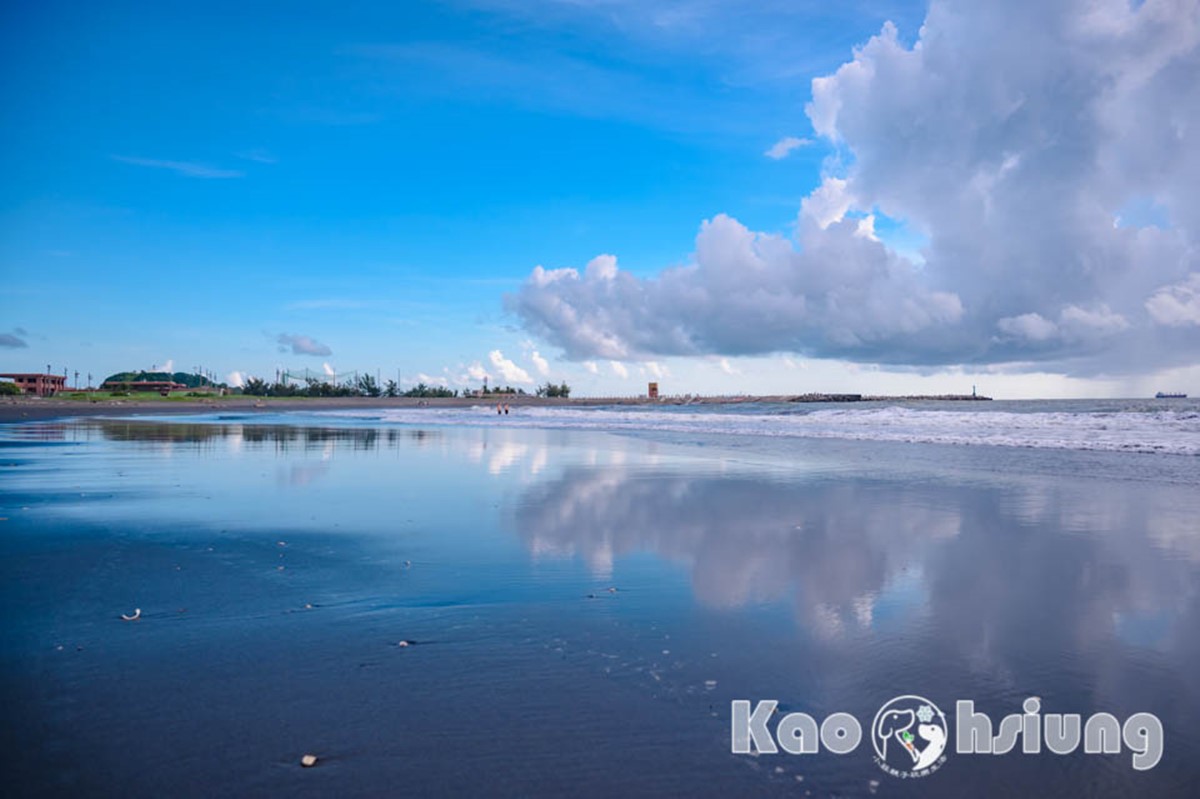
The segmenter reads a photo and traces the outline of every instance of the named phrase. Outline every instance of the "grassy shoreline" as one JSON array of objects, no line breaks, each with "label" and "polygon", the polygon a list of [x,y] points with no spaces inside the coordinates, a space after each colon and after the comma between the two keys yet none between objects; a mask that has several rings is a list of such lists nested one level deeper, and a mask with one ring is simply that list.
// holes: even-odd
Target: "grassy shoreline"
[{"label": "grassy shoreline", "polygon": [[[218,411],[260,412],[437,407],[466,407],[504,403],[514,406],[583,407],[606,405],[665,405],[698,404],[723,405],[759,402],[838,402],[841,395],[802,395],[675,397],[652,399],[645,397],[596,397],[548,398],[531,395],[489,395],[480,397],[426,398],[400,397],[259,397],[240,395],[201,397],[178,394],[165,397],[147,392],[117,398],[103,391],[89,394],[49,398],[11,397],[0,402],[0,423],[6,423],[82,416],[154,414],[199,414]],[[946,395],[942,396],[864,396],[852,402],[971,401],[972,396]]]}]

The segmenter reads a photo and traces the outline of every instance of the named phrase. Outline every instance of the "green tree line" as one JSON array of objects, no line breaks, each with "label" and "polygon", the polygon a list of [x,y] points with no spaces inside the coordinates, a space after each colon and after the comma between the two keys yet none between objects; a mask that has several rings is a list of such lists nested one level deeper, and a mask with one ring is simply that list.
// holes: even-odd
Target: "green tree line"
[{"label": "green tree line", "polygon": [[382,388],[372,375],[363,375],[354,380],[336,383],[309,378],[302,384],[287,382],[269,383],[261,378],[253,377],[246,379],[241,391],[244,395],[272,397],[457,397],[457,392],[441,386],[428,386],[422,383],[406,391],[401,392],[396,381],[388,380]]},{"label": "green tree line", "polygon": [[[372,375],[363,375],[354,380],[336,383],[309,378],[302,384],[287,382],[270,383],[260,378],[252,377],[247,379],[241,389],[242,394],[253,396],[274,397],[379,397],[440,398],[459,397],[459,392],[443,386],[432,386],[422,383],[401,392],[396,380],[389,380],[381,387]],[[570,397],[570,388],[565,382],[557,385],[548,382],[545,386],[539,387],[536,393],[538,397]],[[486,389],[483,396],[508,395],[526,395],[525,389],[506,387]]]}]

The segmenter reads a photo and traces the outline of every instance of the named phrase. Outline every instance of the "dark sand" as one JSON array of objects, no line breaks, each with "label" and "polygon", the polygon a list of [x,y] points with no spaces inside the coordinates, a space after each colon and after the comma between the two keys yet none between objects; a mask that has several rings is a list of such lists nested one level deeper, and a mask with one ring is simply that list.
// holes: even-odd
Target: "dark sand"
[{"label": "dark sand", "polygon": [[[651,400],[645,396],[546,398],[528,395],[491,395],[482,397],[428,398],[387,398],[353,397],[331,398],[267,398],[231,396],[214,399],[172,398],[160,400],[128,399],[104,399],[96,402],[55,398],[11,397],[0,400],[0,423],[71,417],[179,414],[198,414],[227,411],[246,412],[260,411],[267,412],[383,409],[390,408],[494,406],[497,402],[514,406],[585,407],[620,405],[666,406],[671,405],[738,405],[754,403],[819,402],[826,404],[842,404],[836,400],[826,402],[823,395],[794,395],[667,396]],[[899,403],[916,401],[925,402],[931,401],[956,403],[990,399],[966,395],[904,397],[864,396],[861,401]]]},{"label": "dark sand", "polygon": [[[0,432],[0,677],[0,766],[8,796],[787,796],[1191,796],[1200,777],[1200,602],[1196,483],[1149,480],[1151,457],[825,441],[764,442],[715,437],[687,441],[533,429],[390,426],[358,420],[280,424],[115,419],[6,425]],[[785,711],[850,712],[867,723],[883,701],[906,691],[929,695],[948,710],[956,698],[972,698],[997,721],[1029,696],[1043,696],[1044,712],[1156,712],[1167,730],[1164,759],[1152,772],[1132,772],[1129,755],[957,756],[928,780],[899,781],[876,768],[867,740],[851,755],[731,755],[728,710],[733,699],[779,699]],[[320,758],[311,770],[298,765],[309,751]],[[128,411],[160,414],[166,403]]]},{"label": "dark sand", "polygon": [[642,400],[624,398],[561,400],[517,395],[511,398],[363,398],[273,398],[231,397],[209,400],[196,399],[130,400],[113,399],[95,402],[49,398],[9,398],[0,403],[0,423],[79,417],[149,415],[173,415],[204,414],[231,411],[242,413],[275,413],[287,411],[315,411],[430,407],[468,407],[506,402],[512,405],[572,405],[583,406],[642,402]]}]

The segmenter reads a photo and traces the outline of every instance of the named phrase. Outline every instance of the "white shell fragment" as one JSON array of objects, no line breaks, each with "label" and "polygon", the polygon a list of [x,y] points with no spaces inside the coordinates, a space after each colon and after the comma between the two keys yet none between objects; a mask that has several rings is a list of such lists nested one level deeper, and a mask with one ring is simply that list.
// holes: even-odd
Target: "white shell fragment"
[{"label": "white shell fragment", "polygon": [[141,614],[140,608],[137,608],[132,615],[121,614],[121,618],[126,621],[134,621],[139,619]]}]

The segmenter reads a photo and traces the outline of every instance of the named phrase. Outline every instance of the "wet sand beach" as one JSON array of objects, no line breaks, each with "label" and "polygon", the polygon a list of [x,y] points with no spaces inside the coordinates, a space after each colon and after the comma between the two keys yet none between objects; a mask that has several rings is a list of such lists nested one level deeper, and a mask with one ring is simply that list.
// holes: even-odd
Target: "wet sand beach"
[{"label": "wet sand beach", "polygon": [[[1196,458],[832,440],[761,441],[750,437],[383,423],[374,418],[219,414],[187,420],[99,419],[8,424],[0,448],[0,608],[3,615],[4,765],[10,796],[227,795],[751,796],[1188,795],[1199,775],[1200,745],[1192,725],[1200,708],[1200,591]],[[907,691],[931,696],[945,708],[967,696],[998,720],[1032,695],[1048,712],[1156,712],[1165,726],[1166,750],[1153,771],[1133,771],[1128,748],[1115,755],[956,756],[925,781],[896,781],[873,764],[868,741],[848,755],[736,755],[730,752],[730,702],[777,698],[783,711],[850,712],[868,723],[884,700]]]},{"label": "wet sand beach", "polygon": [[[149,415],[189,415],[219,412],[307,412],[428,408],[466,408],[478,406],[493,407],[499,402],[513,407],[584,408],[603,406],[628,407],[668,407],[684,405],[746,405],[759,403],[814,402],[831,395],[709,396],[663,397],[656,400],[641,396],[554,398],[517,394],[474,397],[339,397],[287,398],[232,395],[216,398],[173,397],[161,399],[102,398],[95,401],[53,397],[30,397],[6,398],[0,402],[0,423],[74,417]],[[951,404],[973,398],[949,395],[945,397],[903,398],[872,397],[869,401],[943,400]]]},{"label": "wet sand beach", "polygon": [[317,412],[335,410],[363,410],[397,408],[448,407],[468,407],[506,401],[515,406],[536,404],[542,406],[569,405],[584,406],[602,404],[641,402],[635,399],[561,400],[518,395],[509,399],[485,398],[376,398],[362,397],[340,398],[262,398],[242,396],[230,396],[217,399],[196,399],[188,398],[163,400],[111,399],[94,402],[55,398],[17,398],[0,402],[0,423],[79,417],[151,415],[194,415],[218,412],[229,413]]}]

